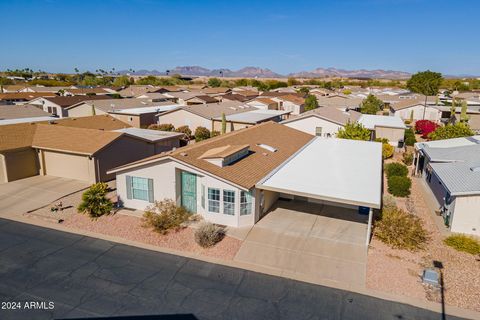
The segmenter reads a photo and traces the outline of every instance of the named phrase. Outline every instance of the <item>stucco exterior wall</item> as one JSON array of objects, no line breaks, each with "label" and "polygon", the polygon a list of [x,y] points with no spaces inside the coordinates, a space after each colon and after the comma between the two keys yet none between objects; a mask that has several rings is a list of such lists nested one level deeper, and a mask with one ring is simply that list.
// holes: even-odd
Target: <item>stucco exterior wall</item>
[{"label": "stucco exterior wall", "polygon": [[451,232],[470,234],[471,235],[480,236],[480,198],[479,194],[474,196],[466,196],[456,197],[455,201],[455,206],[453,216],[451,220]]},{"label": "stucco exterior wall", "polygon": [[[92,116],[92,106],[88,104],[83,103],[73,108],[67,110],[67,113],[69,117],[83,117]],[[102,109],[95,108],[95,114],[98,115],[103,115],[107,113],[101,110]]]},{"label": "stucco exterior wall", "polygon": [[[117,194],[125,207],[134,209],[143,210],[151,204],[147,201],[132,199],[127,199],[126,175],[153,179],[154,197],[155,201],[160,201],[164,199],[172,199],[181,205],[181,171],[183,170],[197,175],[197,184],[196,188],[197,192],[196,201],[197,213],[204,217],[204,219],[211,222],[235,227],[251,225],[255,224],[255,197],[252,198],[252,214],[248,215],[240,216],[240,189],[213,176],[201,172],[196,169],[168,159],[154,164],[148,165],[117,174]],[[208,211],[208,187],[220,189],[220,213],[213,213]],[[235,215],[229,215],[223,214],[223,190],[231,190],[235,192]],[[205,185],[205,208],[202,207],[202,185]]]},{"label": "stucco exterior wall", "polygon": [[5,158],[3,154],[0,154],[0,183],[4,183],[8,182],[6,168],[5,162]]},{"label": "stucco exterior wall", "polygon": [[129,115],[123,114],[109,113],[109,115],[125,123],[134,127],[139,128],[141,127],[141,120],[139,115]]},{"label": "stucco exterior wall", "polygon": [[310,117],[303,118],[286,123],[284,124],[291,128],[299,130],[309,134],[316,135],[316,127],[322,127],[322,136],[327,137],[329,133],[331,137],[335,137],[339,129],[344,127],[340,125],[326,120],[312,116]]},{"label": "stucco exterior wall", "polygon": [[[46,99],[42,99],[43,103],[42,107],[45,112],[50,112],[55,114],[60,118],[67,117],[68,115],[67,111],[55,104]],[[49,107],[53,109],[49,111]]]},{"label": "stucco exterior wall", "polygon": [[160,124],[173,124],[177,128],[181,126],[187,125],[192,131],[194,133],[197,127],[201,126],[206,128],[210,130],[212,125],[210,120],[191,113],[184,110],[178,110],[173,112],[159,116],[157,123]]},{"label": "stucco exterior wall", "polygon": [[[246,128],[252,126],[251,124],[238,123],[230,122],[227,121],[226,131],[227,133],[229,132],[238,130]],[[221,121],[213,121],[214,125],[213,126],[214,130],[221,132],[222,126],[222,125]],[[208,128],[209,130],[211,129],[209,128]]]},{"label": "stucco exterior wall", "polygon": [[[419,105],[407,108],[390,113],[393,115],[401,118],[404,120],[410,119],[411,113],[413,110],[413,117],[414,121],[423,119],[424,109],[424,105]],[[427,106],[425,113],[425,119],[430,120],[436,122],[440,121],[441,117],[441,111],[435,108]]]},{"label": "stucco exterior wall", "polygon": [[404,134],[405,130],[400,128],[393,128],[377,126],[375,128],[375,138],[384,138],[388,139],[390,144],[394,146],[398,146],[398,141],[403,140],[404,140]]}]

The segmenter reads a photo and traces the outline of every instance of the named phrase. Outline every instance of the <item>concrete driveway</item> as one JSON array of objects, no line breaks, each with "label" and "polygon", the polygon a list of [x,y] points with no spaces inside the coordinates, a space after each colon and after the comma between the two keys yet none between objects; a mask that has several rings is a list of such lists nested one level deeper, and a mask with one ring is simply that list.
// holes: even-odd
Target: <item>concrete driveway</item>
[{"label": "concrete driveway", "polygon": [[295,201],[287,201],[279,200],[272,211],[270,212],[252,228],[234,260],[241,262],[275,270],[286,276],[290,274],[300,275],[311,281],[327,283],[331,281],[349,286],[365,286],[367,250],[365,243],[367,230],[367,217],[358,214],[356,210]]},{"label": "concrete driveway", "polygon": [[21,214],[47,205],[54,201],[67,195],[83,189],[90,185],[85,182],[64,178],[49,176],[36,176],[2,184],[0,184],[0,214]]}]

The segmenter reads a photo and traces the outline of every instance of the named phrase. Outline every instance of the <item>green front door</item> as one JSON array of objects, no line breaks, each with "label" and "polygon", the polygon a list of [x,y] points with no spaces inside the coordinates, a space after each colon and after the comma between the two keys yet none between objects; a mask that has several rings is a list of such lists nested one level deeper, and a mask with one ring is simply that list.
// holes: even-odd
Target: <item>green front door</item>
[{"label": "green front door", "polygon": [[196,192],[197,186],[196,179],[196,175],[182,170],[181,177],[181,205],[185,208],[192,213],[197,213],[197,201]]}]

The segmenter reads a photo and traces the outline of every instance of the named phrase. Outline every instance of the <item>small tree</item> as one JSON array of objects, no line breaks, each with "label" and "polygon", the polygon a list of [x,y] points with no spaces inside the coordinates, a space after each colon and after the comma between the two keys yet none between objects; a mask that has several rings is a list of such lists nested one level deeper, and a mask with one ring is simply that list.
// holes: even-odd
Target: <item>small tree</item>
[{"label": "small tree", "polygon": [[363,125],[359,123],[347,123],[344,128],[342,128],[338,131],[337,136],[338,138],[356,140],[360,140],[369,141],[371,137],[371,133],[369,129],[363,127]]},{"label": "small tree", "polygon": [[148,129],[163,131],[167,131],[171,132],[175,131],[175,127],[171,124],[152,124],[148,126]]},{"label": "small tree", "polygon": [[316,96],[308,94],[306,98],[305,99],[305,109],[306,111],[311,110],[318,108],[318,102]]},{"label": "small tree", "polygon": [[226,132],[226,130],[227,126],[225,113],[222,113],[221,118],[221,134],[225,134]]},{"label": "small tree", "polygon": [[295,78],[291,77],[290,76],[287,80],[288,87],[289,86],[293,86],[298,84],[298,82]]},{"label": "small tree", "polygon": [[220,79],[216,78],[210,78],[208,81],[208,86],[213,87],[220,87],[222,83],[222,81]]},{"label": "small tree", "polygon": [[423,94],[425,97],[424,106],[424,110],[422,119],[425,119],[425,115],[427,106],[427,100],[428,96],[438,95],[437,94],[440,86],[443,80],[441,73],[438,73],[428,70],[423,72],[419,72],[413,75],[407,82],[407,88],[413,92]]},{"label": "small tree", "polygon": [[92,218],[97,218],[103,215],[111,212],[113,208],[113,204],[111,200],[106,197],[108,190],[108,185],[105,183],[96,183],[89,187],[82,195],[82,201],[77,208],[78,212],[82,213],[86,213]]},{"label": "small tree", "polygon": [[412,146],[417,142],[416,139],[415,135],[412,129],[410,128],[405,130],[405,144],[408,146]]},{"label": "small tree", "polygon": [[309,90],[310,91],[308,87],[301,87],[298,91],[298,92],[306,94],[309,94]]},{"label": "small tree", "polygon": [[366,114],[375,114],[383,108],[383,101],[371,94],[369,94],[367,98],[361,103],[360,108],[361,113]]},{"label": "small tree", "polygon": [[196,128],[195,133],[195,141],[197,142],[211,138],[210,137],[210,132],[207,128],[199,126],[199,127]]},{"label": "small tree", "polygon": [[183,125],[185,126],[181,126],[174,130],[177,132],[185,134],[186,140],[189,141],[192,134],[192,132],[188,125]]},{"label": "small tree", "polygon": [[470,128],[467,123],[460,122],[455,124],[449,124],[445,126],[437,128],[434,132],[430,133],[428,137],[432,140],[439,140],[455,138],[473,136],[474,132]]},{"label": "small tree", "polygon": [[415,124],[415,129],[417,133],[421,134],[423,138],[427,138],[430,133],[434,131],[438,128],[438,126],[435,122],[428,120],[417,120]]}]

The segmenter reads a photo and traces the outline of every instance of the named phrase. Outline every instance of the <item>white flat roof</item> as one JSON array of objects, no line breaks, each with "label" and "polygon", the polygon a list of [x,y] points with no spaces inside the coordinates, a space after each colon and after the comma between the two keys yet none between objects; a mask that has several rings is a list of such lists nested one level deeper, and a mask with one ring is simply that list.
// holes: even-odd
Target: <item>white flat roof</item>
[{"label": "white flat roof", "polygon": [[382,185],[382,143],[363,141],[317,137],[263,180],[257,184],[257,188],[298,195],[335,202],[377,208],[381,207]]},{"label": "white flat roof", "polygon": [[0,120],[0,125],[16,124],[21,123],[38,122],[45,121],[58,120],[58,117],[42,116],[40,117],[23,118],[11,119],[6,119]]},{"label": "white flat roof", "polygon": [[[249,123],[256,123],[270,119],[279,116],[290,113],[290,111],[268,110],[254,110],[230,115],[225,116],[227,121]],[[221,117],[217,117],[216,120],[221,120]]]},{"label": "white flat roof", "polygon": [[173,105],[156,106],[142,107],[136,108],[120,109],[116,109],[113,111],[109,111],[109,113],[122,113],[129,114],[138,115],[146,113],[160,113],[176,109],[182,106],[183,105],[175,104],[171,104]]},{"label": "white flat roof", "polygon": [[376,126],[407,129],[403,121],[400,117],[393,116],[373,115],[364,114],[359,118],[358,122],[362,124],[366,129],[374,130]]},{"label": "white flat roof", "polygon": [[437,140],[425,142],[419,142],[415,143],[415,149],[422,149],[426,147],[435,148],[445,148],[458,147],[465,146],[476,145],[480,144],[480,135],[475,135],[475,136],[455,138],[442,140]]},{"label": "white flat roof", "polygon": [[122,132],[127,134],[130,135],[148,140],[153,142],[166,139],[169,139],[173,137],[180,137],[184,135],[183,133],[173,132],[162,131],[156,130],[144,129],[131,127],[129,128],[124,128],[116,130],[113,131],[118,132]]}]

